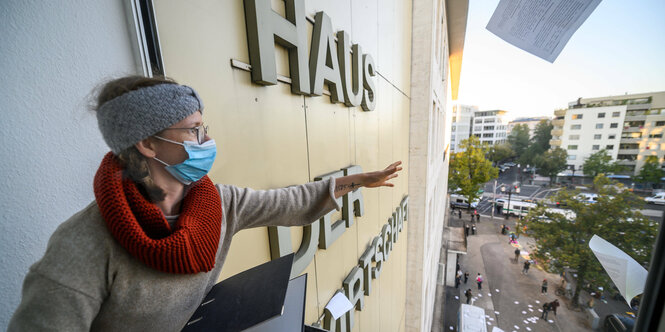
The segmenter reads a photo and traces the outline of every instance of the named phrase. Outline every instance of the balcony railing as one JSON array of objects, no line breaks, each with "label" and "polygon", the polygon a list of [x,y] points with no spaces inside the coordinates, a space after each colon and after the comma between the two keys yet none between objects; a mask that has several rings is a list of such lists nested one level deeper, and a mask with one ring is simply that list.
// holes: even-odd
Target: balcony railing
[{"label": "balcony railing", "polygon": [[554,113],[555,116],[565,116],[567,110],[565,109],[558,109],[560,110],[555,110]]},{"label": "balcony railing", "polygon": [[561,140],[557,140],[553,139],[549,141],[549,144],[552,146],[561,146]]},{"label": "balcony railing", "polygon": [[555,127],[563,127],[565,122],[565,120],[563,119],[556,119],[552,120],[552,125]]},{"label": "balcony railing", "polygon": [[562,136],[563,134],[563,129],[553,129],[551,132],[552,136]]}]

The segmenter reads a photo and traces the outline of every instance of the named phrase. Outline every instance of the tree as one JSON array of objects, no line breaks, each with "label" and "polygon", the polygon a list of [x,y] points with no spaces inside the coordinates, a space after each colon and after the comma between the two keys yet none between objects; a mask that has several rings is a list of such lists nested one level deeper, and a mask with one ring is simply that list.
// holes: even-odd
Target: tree
[{"label": "tree", "polygon": [[658,160],[658,156],[648,156],[646,159],[637,176],[634,177],[635,181],[641,183],[648,185],[651,184],[652,188],[660,182],[661,178],[665,176],[665,173],[660,166]]},{"label": "tree", "polygon": [[529,129],[526,124],[517,124],[512,130],[508,137],[508,142],[511,148],[515,154],[518,158],[522,157],[529,145],[530,140]]},{"label": "tree", "polygon": [[498,177],[498,169],[492,166],[491,162],[485,158],[488,148],[480,143],[479,138],[472,136],[460,142],[461,152],[454,153],[450,161],[449,180],[449,186],[452,188],[459,188],[459,193],[467,198],[469,204],[480,196],[478,192],[481,187],[485,182]]},{"label": "tree", "polygon": [[495,144],[489,147],[488,154],[487,158],[491,160],[495,165],[509,158],[514,156],[514,152],[511,148],[509,144],[505,143],[501,143],[499,144]]},{"label": "tree", "polygon": [[534,134],[529,145],[527,149],[522,157],[520,157],[520,162],[523,164],[535,164],[536,157],[542,154],[546,151],[550,149],[550,141],[552,137],[551,132],[553,127],[550,121],[546,120],[541,120],[536,126],[534,130]]},{"label": "tree", "polygon": [[599,197],[597,203],[589,204],[576,199],[577,191],[561,190],[557,196],[557,200],[566,204],[576,214],[575,218],[567,217],[560,213],[556,213],[541,204],[526,216],[530,234],[536,241],[531,254],[538,262],[542,262],[545,268],[554,271],[561,271],[565,266],[576,271],[577,280],[572,303],[578,303],[580,289],[587,284],[596,287],[600,286],[610,290],[611,280],[591,251],[588,244],[594,234],[599,236],[618,247],[647,269],[650,261],[658,225],[642,215],[638,210],[643,202],[629,190],[624,190],[622,185],[608,179],[603,175],[599,175],[594,181],[595,188],[599,188]]},{"label": "tree", "polygon": [[534,162],[537,167],[537,171],[539,175],[550,177],[550,185],[552,185],[558,173],[566,169],[567,154],[566,150],[557,147],[547,151],[541,155],[534,158]]},{"label": "tree", "polygon": [[614,173],[620,171],[622,167],[615,162],[612,162],[611,156],[603,149],[589,156],[585,161],[583,165],[584,174],[592,177],[595,179],[596,176],[602,173],[606,174],[609,173]]}]

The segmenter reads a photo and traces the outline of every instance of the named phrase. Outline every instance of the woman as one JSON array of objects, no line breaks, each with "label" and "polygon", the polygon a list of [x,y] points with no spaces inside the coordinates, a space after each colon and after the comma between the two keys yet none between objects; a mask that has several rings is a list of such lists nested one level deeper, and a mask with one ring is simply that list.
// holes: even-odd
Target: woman
[{"label": "woman", "polygon": [[111,81],[103,87],[97,99],[97,119],[102,136],[112,150],[103,159],[94,179],[95,201],[60,226],[51,237],[44,257],[32,266],[24,282],[22,300],[9,325],[9,331],[55,330],[60,331],[168,331],[181,329],[217,280],[235,233],[243,229],[271,225],[294,226],[311,223],[339,206],[335,199],[359,187],[394,186],[386,181],[398,176],[400,161],[382,171],[359,174],[275,190],[258,191],[226,185],[214,185],[207,175],[216,156],[215,142],[208,135],[202,120],[203,104],[196,91],[169,79],[132,76]]}]

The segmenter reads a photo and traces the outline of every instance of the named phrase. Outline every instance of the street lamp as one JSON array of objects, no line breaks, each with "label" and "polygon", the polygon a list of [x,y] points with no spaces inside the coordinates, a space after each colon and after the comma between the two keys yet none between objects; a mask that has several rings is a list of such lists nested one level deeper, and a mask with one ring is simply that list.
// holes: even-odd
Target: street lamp
[{"label": "street lamp", "polygon": [[[511,196],[513,193],[518,194],[520,193],[520,189],[518,186],[514,185],[507,191],[508,197],[508,204],[506,208],[506,212],[505,219],[509,219]],[[502,195],[506,193],[506,189],[504,184],[501,188]]]}]

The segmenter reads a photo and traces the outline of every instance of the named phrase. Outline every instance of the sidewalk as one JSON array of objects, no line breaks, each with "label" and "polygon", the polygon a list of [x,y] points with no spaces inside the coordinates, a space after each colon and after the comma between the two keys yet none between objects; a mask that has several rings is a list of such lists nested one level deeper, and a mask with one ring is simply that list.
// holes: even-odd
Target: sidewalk
[{"label": "sidewalk", "polygon": [[[462,283],[458,289],[451,288],[460,303],[466,303],[465,290],[470,288],[473,295],[472,304],[485,309],[488,330],[495,326],[507,331],[566,331],[591,331],[586,325],[585,313],[567,310],[564,300],[559,299],[560,305],[557,316],[550,312],[547,320],[541,319],[542,305],[555,299],[554,291],[560,279],[558,275],[546,273],[533,265],[526,275],[521,273],[524,257],[528,257],[529,247],[522,244],[523,255],[516,264],[514,260],[514,247],[508,243],[508,236],[500,234],[501,224],[507,223],[514,230],[514,222],[496,216],[493,222],[489,216],[481,216],[481,221],[476,223],[477,233],[468,237],[467,255],[460,255],[459,260],[462,270],[470,273],[467,284]],[[461,227],[470,222],[470,215],[463,212],[461,221],[455,214],[449,222],[450,225]],[[456,331],[456,324],[447,318],[444,322],[444,331]],[[540,294],[542,279],[548,279],[549,285],[548,294]],[[478,290],[475,280],[477,273],[481,273],[484,280],[481,291]],[[530,241],[523,237],[522,241]]]}]

